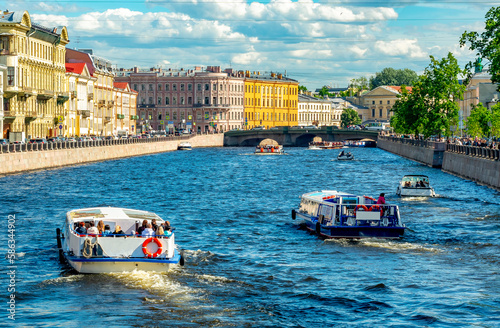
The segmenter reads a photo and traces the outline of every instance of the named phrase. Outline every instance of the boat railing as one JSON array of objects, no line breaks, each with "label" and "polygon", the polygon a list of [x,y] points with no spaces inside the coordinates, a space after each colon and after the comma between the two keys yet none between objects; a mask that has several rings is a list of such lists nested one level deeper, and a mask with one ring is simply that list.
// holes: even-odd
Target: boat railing
[{"label": "boat railing", "polygon": [[335,216],[336,219],[328,219],[320,217],[323,225],[328,226],[345,226],[349,227],[360,226],[370,226],[393,227],[400,227],[401,225],[398,208],[397,205],[383,204],[365,204],[367,205],[359,204],[350,204],[348,205],[339,205],[336,210],[337,212]]},{"label": "boat railing", "polygon": [[[78,233],[76,230],[72,229],[71,228],[71,232],[75,235],[79,237],[98,237],[102,238],[115,237],[127,237],[138,238],[142,238],[147,239],[145,238],[150,238],[150,236],[142,236],[135,233],[125,234],[115,234],[111,233],[107,234],[86,234],[88,233],[82,234]],[[169,235],[171,236],[163,235],[156,235],[156,234],[151,237],[160,238],[165,238],[167,239],[173,235]]]}]

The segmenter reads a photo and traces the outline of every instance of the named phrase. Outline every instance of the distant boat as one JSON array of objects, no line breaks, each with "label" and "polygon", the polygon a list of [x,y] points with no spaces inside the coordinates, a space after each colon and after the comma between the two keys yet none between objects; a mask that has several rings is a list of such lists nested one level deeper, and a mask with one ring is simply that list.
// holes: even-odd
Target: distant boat
[{"label": "distant boat", "polygon": [[[122,208],[106,207],[96,207],[74,210],[67,212],[63,228],[57,229],[58,245],[61,254],[73,269],[81,273],[103,273],[139,270],[150,271],[166,271],[175,266],[184,264],[184,260],[177,250],[173,232],[170,236],[164,235],[158,235],[143,237],[136,233],[144,220],[150,223],[155,218],[157,225],[166,222],[154,213],[145,211]],[[81,233],[76,230],[81,222],[88,223],[92,222],[96,227],[101,220],[110,227],[110,231],[114,231],[118,225],[123,234],[93,234]]]},{"label": "distant boat", "polygon": [[401,220],[399,210],[397,205],[384,204],[376,204],[376,199],[366,196],[360,196],[338,191],[326,190],[306,193],[301,196],[300,208],[292,210],[292,219],[303,219],[303,224],[305,228],[323,238],[401,238],[406,228]]},{"label": "distant boat", "polygon": [[313,149],[317,150],[324,149],[339,149],[343,147],[345,143],[341,142],[337,142],[321,141],[313,141],[309,143],[309,149]]},{"label": "distant boat", "polygon": [[260,145],[256,147],[254,154],[259,155],[280,155],[285,154],[284,150],[282,145]]},{"label": "distant boat", "polygon": [[181,142],[178,146],[178,150],[192,150],[192,144],[191,146],[190,142]]},{"label": "distant boat", "polygon": [[346,152],[343,151],[337,156],[337,160],[352,160],[354,159],[354,155],[352,153],[348,152]]}]

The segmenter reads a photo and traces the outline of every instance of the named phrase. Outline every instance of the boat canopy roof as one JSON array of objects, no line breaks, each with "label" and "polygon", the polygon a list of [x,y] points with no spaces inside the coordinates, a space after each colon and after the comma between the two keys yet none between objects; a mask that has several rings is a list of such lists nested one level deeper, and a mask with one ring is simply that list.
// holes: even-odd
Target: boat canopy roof
[{"label": "boat canopy roof", "polygon": [[109,207],[97,207],[95,208],[89,208],[72,210],[67,213],[67,219],[75,222],[77,221],[104,220],[139,220],[150,220],[155,219],[159,222],[164,222],[159,216],[154,213],[145,211],[136,210],[123,208]]},{"label": "boat canopy roof", "polygon": [[318,202],[325,201],[339,197],[346,198],[356,198],[357,196],[355,195],[343,192],[330,190],[324,190],[322,191],[316,191],[308,193],[302,195],[302,198],[307,198]]},{"label": "boat canopy roof", "polygon": [[422,180],[427,181],[429,180],[428,176],[424,175],[405,175],[402,180],[405,181],[418,181]]}]

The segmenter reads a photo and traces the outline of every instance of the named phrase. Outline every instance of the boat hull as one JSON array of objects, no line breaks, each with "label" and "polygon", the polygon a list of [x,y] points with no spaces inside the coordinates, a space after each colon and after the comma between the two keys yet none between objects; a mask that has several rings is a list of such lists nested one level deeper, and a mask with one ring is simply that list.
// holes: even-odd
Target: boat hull
[{"label": "boat hull", "polygon": [[348,239],[376,238],[393,239],[398,239],[403,237],[405,228],[403,227],[356,227],[334,226],[330,227],[320,226],[320,230],[319,234],[316,230],[316,226],[310,222],[308,225],[306,222],[305,226],[308,231],[315,233],[322,238],[327,239],[345,238]]},{"label": "boat hull", "polygon": [[64,256],[69,265],[75,270],[80,273],[102,273],[125,272],[129,272],[135,270],[162,272],[168,271],[173,268],[183,264],[184,261],[181,255],[176,250],[174,255],[175,256],[169,259],[129,258],[92,258],[88,259],[83,257],[77,257],[64,254]]},{"label": "boat hull", "polygon": [[398,196],[403,197],[435,197],[435,193],[433,189],[434,188],[404,188],[398,187],[396,193]]}]

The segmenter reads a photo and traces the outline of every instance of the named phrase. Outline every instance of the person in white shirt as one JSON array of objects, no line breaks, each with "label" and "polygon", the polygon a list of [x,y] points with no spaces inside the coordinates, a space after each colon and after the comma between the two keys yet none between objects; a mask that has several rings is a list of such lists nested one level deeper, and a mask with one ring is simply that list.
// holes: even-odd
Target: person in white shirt
[{"label": "person in white shirt", "polygon": [[93,221],[90,221],[90,227],[91,228],[87,229],[87,234],[92,234],[96,235],[100,233],[99,232]]},{"label": "person in white shirt", "polygon": [[148,223],[146,229],[144,229],[141,236],[144,237],[154,237],[155,233],[153,229],[152,228],[152,224],[150,223]]}]

